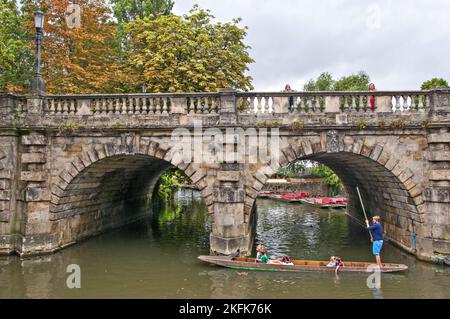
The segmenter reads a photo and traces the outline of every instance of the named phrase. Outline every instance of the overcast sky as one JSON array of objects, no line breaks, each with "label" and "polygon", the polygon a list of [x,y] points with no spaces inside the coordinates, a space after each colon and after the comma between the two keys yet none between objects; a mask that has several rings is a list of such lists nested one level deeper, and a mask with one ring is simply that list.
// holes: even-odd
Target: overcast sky
[{"label": "overcast sky", "polygon": [[450,0],[383,0],[377,1],[343,0],[175,0],[174,14],[185,14],[196,2],[201,8],[209,9],[218,21],[226,22],[240,16],[243,20],[240,24],[248,26],[248,34],[245,42],[251,46],[250,55],[256,62],[250,65],[250,73],[256,91],[277,91],[283,89],[286,83],[290,83],[293,89],[300,90],[308,79],[316,76],[325,71],[332,73],[335,78],[364,70],[370,75],[378,90],[386,90],[419,89],[422,82],[433,77],[442,77],[450,81]]}]

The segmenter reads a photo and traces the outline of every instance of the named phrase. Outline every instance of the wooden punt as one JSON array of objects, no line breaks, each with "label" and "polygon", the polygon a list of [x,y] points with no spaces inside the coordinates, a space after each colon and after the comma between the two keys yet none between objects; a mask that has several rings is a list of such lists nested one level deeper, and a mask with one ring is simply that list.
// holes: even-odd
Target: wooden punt
[{"label": "wooden punt", "polygon": [[320,204],[316,203],[314,198],[306,198],[304,199],[300,199],[300,202],[305,205],[319,208],[323,208],[323,209],[327,208],[331,208],[331,204]]},{"label": "wooden punt", "polygon": [[[234,269],[245,270],[274,271],[306,272],[310,271],[329,272],[335,272],[335,267],[327,267],[328,261],[293,260],[294,265],[266,264],[256,263],[254,258],[233,257],[225,256],[212,256],[204,255],[197,257],[201,260],[208,263]],[[373,272],[376,264],[368,262],[344,262],[344,266],[339,269],[339,272]],[[381,268],[381,272],[395,272],[406,271],[409,267],[403,264],[383,263],[383,267]]]}]

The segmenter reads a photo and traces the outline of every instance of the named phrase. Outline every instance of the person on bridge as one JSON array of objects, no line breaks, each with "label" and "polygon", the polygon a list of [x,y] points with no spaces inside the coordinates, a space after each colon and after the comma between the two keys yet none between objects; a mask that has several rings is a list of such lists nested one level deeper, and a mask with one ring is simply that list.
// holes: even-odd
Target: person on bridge
[{"label": "person on bridge", "polygon": [[[290,110],[293,110],[294,108],[294,98],[295,97],[291,96],[289,98],[289,104]],[[291,87],[290,84],[286,84],[285,87],[284,92],[294,92]]]},{"label": "person on bridge", "polygon": [[[375,96],[370,96],[370,105],[369,103],[371,111],[374,112],[375,108]],[[369,91],[373,91],[372,92],[376,90],[375,85],[374,83],[370,83],[369,86]]]},{"label": "person on bridge", "polygon": [[367,219],[366,220],[367,229],[370,231],[372,239],[371,238],[372,244],[372,251],[375,256],[378,267],[382,267],[381,257],[380,256],[381,250],[383,246],[383,230],[382,226],[380,222],[380,217],[378,216],[373,216],[372,221],[372,226],[369,226],[369,223]]}]

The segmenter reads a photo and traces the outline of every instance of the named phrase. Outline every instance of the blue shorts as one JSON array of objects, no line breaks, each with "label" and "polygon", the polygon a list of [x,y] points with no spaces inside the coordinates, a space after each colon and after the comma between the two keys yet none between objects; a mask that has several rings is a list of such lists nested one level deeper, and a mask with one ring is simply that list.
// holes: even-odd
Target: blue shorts
[{"label": "blue shorts", "polygon": [[383,240],[379,240],[377,241],[373,241],[373,246],[372,251],[373,249],[373,255],[379,255],[381,251],[383,244]]}]

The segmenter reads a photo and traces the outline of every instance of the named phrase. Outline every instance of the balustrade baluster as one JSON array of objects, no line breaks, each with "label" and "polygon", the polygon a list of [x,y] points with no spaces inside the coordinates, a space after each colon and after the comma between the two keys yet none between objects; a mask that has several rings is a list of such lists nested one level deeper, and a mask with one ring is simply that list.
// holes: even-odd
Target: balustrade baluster
[{"label": "balustrade baluster", "polygon": [[411,95],[411,108],[413,111],[417,111],[416,97],[415,95]]},{"label": "balustrade baluster", "polygon": [[143,97],[141,98],[142,104],[142,113],[144,114],[148,114],[147,99],[148,101],[147,97]]},{"label": "balustrade baluster", "polygon": [[300,101],[300,113],[302,112],[306,112],[305,100],[306,99],[302,96],[299,97]]},{"label": "balustrade baluster", "polygon": [[[345,112],[349,112],[350,111],[350,107],[348,101],[348,96],[345,95],[341,98],[343,98],[343,102],[344,102],[343,108]],[[352,103],[353,105],[353,102]]]},{"label": "balustrade baluster", "polygon": [[161,107],[160,102],[161,104],[160,98],[155,98],[155,112],[156,114],[160,114],[161,112]]},{"label": "balustrade baluster", "polygon": [[69,112],[71,114],[75,114],[76,112],[75,106],[76,102],[76,100],[72,99],[71,98]]},{"label": "balustrade baluster", "polygon": [[163,102],[163,105],[162,114],[168,114],[168,111],[167,98],[165,97],[162,98]]},{"label": "balustrade baluster", "polygon": [[55,107],[55,100],[53,99],[51,99],[50,112],[54,114],[55,112],[56,114]]},{"label": "balustrade baluster", "polygon": [[56,113],[60,113],[62,109],[61,105],[61,101],[62,100],[58,99],[56,109]]},{"label": "balustrade baluster", "polygon": [[260,97],[255,97],[256,101],[256,113],[258,114],[262,113],[262,107],[261,102],[262,102]]},{"label": "balustrade baluster", "polygon": [[408,111],[410,110],[410,106],[408,104],[408,95],[404,95],[403,98],[403,111]]},{"label": "balustrade baluster", "polygon": [[135,100],[135,105],[134,114],[140,114],[141,112],[141,102],[140,104],[141,99],[138,97],[137,97],[133,100]]},{"label": "balustrade baluster", "polygon": [[122,100],[120,113],[122,114],[126,114],[127,112],[127,98],[125,97],[123,97]]},{"label": "balustrade baluster", "polygon": [[396,112],[400,110],[400,96],[394,96],[395,100],[394,108],[393,112]]},{"label": "balustrade baluster", "polygon": [[352,111],[364,112],[365,110],[364,100],[364,96],[362,95],[358,95],[360,96],[353,96],[353,99],[356,103],[356,100],[358,100],[357,107],[352,105]]},{"label": "balustrade baluster", "polygon": [[106,99],[104,98],[102,98],[101,103],[100,110],[99,110],[100,112],[98,113],[102,114],[107,113]]},{"label": "balustrade baluster", "polygon": [[133,102],[133,98],[131,97],[129,97],[128,100],[128,112],[126,113],[131,114],[133,114],[134,110]]}]

